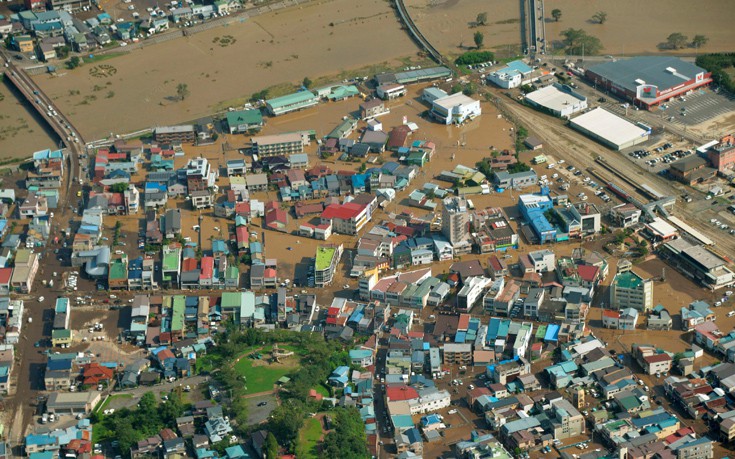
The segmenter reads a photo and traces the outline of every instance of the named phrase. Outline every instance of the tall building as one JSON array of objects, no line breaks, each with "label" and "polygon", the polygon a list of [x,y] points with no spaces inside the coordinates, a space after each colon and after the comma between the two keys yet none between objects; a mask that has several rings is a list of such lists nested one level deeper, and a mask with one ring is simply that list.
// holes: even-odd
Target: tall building
[{"label": "tall building", "polygon": [[442,221],[442,232],[453,245],[466,241],[469,236],[469,214],[466,199],[457,197],[450,197],[443,200]]},{"label": "tall building", "polygon": [[610,303],[612,309],[619,310],[627,308],[632,308],[644,312],[653,308],[653,281],[650,279],[644,279],[632,271],[632,263],[627,260],[623,260],[619,263],[616,276],[613,280],[610,290],[611,294]]}]

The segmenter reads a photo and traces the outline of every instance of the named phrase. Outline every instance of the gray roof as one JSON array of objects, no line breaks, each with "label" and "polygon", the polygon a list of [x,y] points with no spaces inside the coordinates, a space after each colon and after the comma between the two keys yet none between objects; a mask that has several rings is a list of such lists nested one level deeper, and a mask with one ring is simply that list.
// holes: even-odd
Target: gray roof
[{"label": "gray roof", "polygon": [[[657,86],[660,91],[673,87],[695,78],[697,74],[707,72],[702,68],[675,57],[663,56],[642,56],[603,63],[589,68],[588,70],[609,80],[622,87],[634,92],[639,84],[634,80],[641,79],[647,84]],[[675,68],[675,73],[668,72],[667,68]]]},{"label": "gray roof", "polygon": [[166,212],[164,220],[164,226],[165,232],[180,231],[181,229],[181,211],[178,209],[171,209]]}]

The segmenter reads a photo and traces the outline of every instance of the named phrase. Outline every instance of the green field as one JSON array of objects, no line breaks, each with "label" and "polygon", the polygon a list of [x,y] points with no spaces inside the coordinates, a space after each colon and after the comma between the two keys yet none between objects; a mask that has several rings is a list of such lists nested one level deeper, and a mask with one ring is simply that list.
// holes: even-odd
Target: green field
[{"label": "green field", "polygon": [[105,410],[107,406],[111,403],[113,399],[119,399],[132,398],[132,394],[116,394],[110,396],[100,403],[95,410],[96,412],[101,413]]},{"label": "green field", "polygon": [[318,456],[317,446],[322,435],[322,427],[319,418],[308,418],[299,432],[297,448],[296,449],[296,457],[300,459],[305,458],[317,458]]},{"label": "green field", "polygon": [[[257,393],[272,390],[273,386],[278,379],[288,374],[298,367],[298,355],[286,358],[284,363],[273,364],[267,362],[270,356],[271,346],[267,346],[262,348],[252,348],[244,352],[234,367],[238,374],[243,375],[246,379],[247,393]],[[262,354],[262,360],[251,359],[250,355],[256,352]],[[282,349],[296,352],[298,350],[289,346],[279,346]]]}]

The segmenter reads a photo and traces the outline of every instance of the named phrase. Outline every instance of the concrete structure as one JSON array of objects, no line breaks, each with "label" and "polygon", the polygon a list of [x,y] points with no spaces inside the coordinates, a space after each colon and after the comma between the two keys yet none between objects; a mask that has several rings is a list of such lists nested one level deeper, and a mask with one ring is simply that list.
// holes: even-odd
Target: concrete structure
[{"label": "concrete structure", "polygon": [[330,284],[342,254],[343,246],[341,245],[327,245],[317,247],[315,262],[314,284],[318,288],[324,287]]},{"label": "concrete structure", "polygon": [[554,83],[553,85],[542,88],[527,94],[524,99],[533,106],[543,108],[558,117],[568,118],[575,113],[581,112],[587,109],[587,98],[583,95],[573,90],[570,86]]},{"label": "concrete structure", "polygon": [[702,246],[693,244],[681,238],[667,242],[660,247],[660,252],[663,257],[678,270],[688,277],[713,290],[735,285],[735,274],[729,269],[725,260]]},{"label": "concrete structure", "polygon": [[730,174],[735,172],[735,134],[730,134],[720,139],[720,140],[716,145],[712,146],[706,151],[706,155],[712,167],[716,169],[719,174]]},{"label": "concrete structure", "polygon": [[711,74],[704,69],[690,62],[684,61],[676,57],[666,56],[640,56],[628,59],[619,59],[592,66],[585,71],[585,77],[591,81],[598,89],[606,90],[642,108],[649,109],[696,88],[707,85],[712,82]]},{"label": "concrete structure", "polygon": [[461,124],[466,121],[473,119],[481,114],[480,100],[475,100],[460,92],[437,99],[432,102],[431,116],[439,122],[447,125],[452,124]]},{"label": "concrete structure", "polygon": [[101,399],[101,392],[95,391],[90,391],[86,392],[51,392],[46,403],[46,409],[48,413],[58,414],[69,414],[73,415],[81,413],[84,414],[89,414],[94,407],[98,404]]},{"label": "concrete structure", "polygon": [[327,206],[321,214],[320,219],[321,224],[331,224],[333,232],[342,234],[353,235],[357,235],[367,223],[370,219],[369,206],[359,204],[352,202],[342,204],[334,204]]},{"label": "concrete structure", "polygon": [[650,279],[645,279],[638,275],[632,271],[632,263],[626,260],[621,260],[618,265],[618,271],[612,282],[610,289],[610,304],[612,309],[619,310],[627,308],[633,308],[642,312],[648,312],[653,306],[653,281]]},{"label": "concrete structure", "polygon": [[599,107],[591,111],[571,119],[570,126],[608,147],[618,151],[647,141],[650,133],[650,129],[644,129],[602,108]]},{"label": "concrete structure", "polygon": [[170,144],[195,143],[196,139],[196,131],[194,125],[182,125],[180,126],[167,126],[157,127],[154,132],[156,141],[163,144]]},{"label": "concrete structure", "polygon": [[251,138],[253,153],[261,157],[280,155],[288,155],[292,154],[303,153],[303,146],[310,144],[308,134],[296,132],[288,133],[255,137]]},{"label": "concrete structure", "polygon": [[466,241],[469,236],[469,215],[467,206],[467,202],[464,198],[450,197],[443,200],[442,219],[442,232],[452,245]]},{"label": "concrete structure", "polygon": [[379,98],[385,100],[389,100],[404,96],[406,94],[406,90],[405,86],[401,84],[387,83],[388,84],[383,84],[377,87],[376,92]]}]

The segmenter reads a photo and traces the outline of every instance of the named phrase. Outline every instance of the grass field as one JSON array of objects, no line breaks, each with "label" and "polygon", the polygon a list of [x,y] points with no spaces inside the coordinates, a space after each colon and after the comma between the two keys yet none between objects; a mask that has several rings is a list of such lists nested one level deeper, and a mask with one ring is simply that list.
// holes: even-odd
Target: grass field
[{"label": "grass field", "polygon": [[299,459],[308,458],[317,458],[318,456],[317,446],[322,436],[322,426],[319,418],[314,417],[312,418],[308,418],[299,432],[298,443],[296,450],[296,455]]},{"label": "grass field", "polygon": [[[286,375],[298,367],[299,363],[297,354],[293,356],[285,358],[282,363],[269,363],[270,352],[273,347],[269,346],[259,348],[251,348],[244,352],[234,367],[238,373],[246,378],[247,393],[257,393],[271,390],[278,379]],[[264,357],[260,360],[254,359],[249,357],[250,354],[257,351]],[[280,346],[281,349],[296,352],[297,349],[286,346]]]}]

